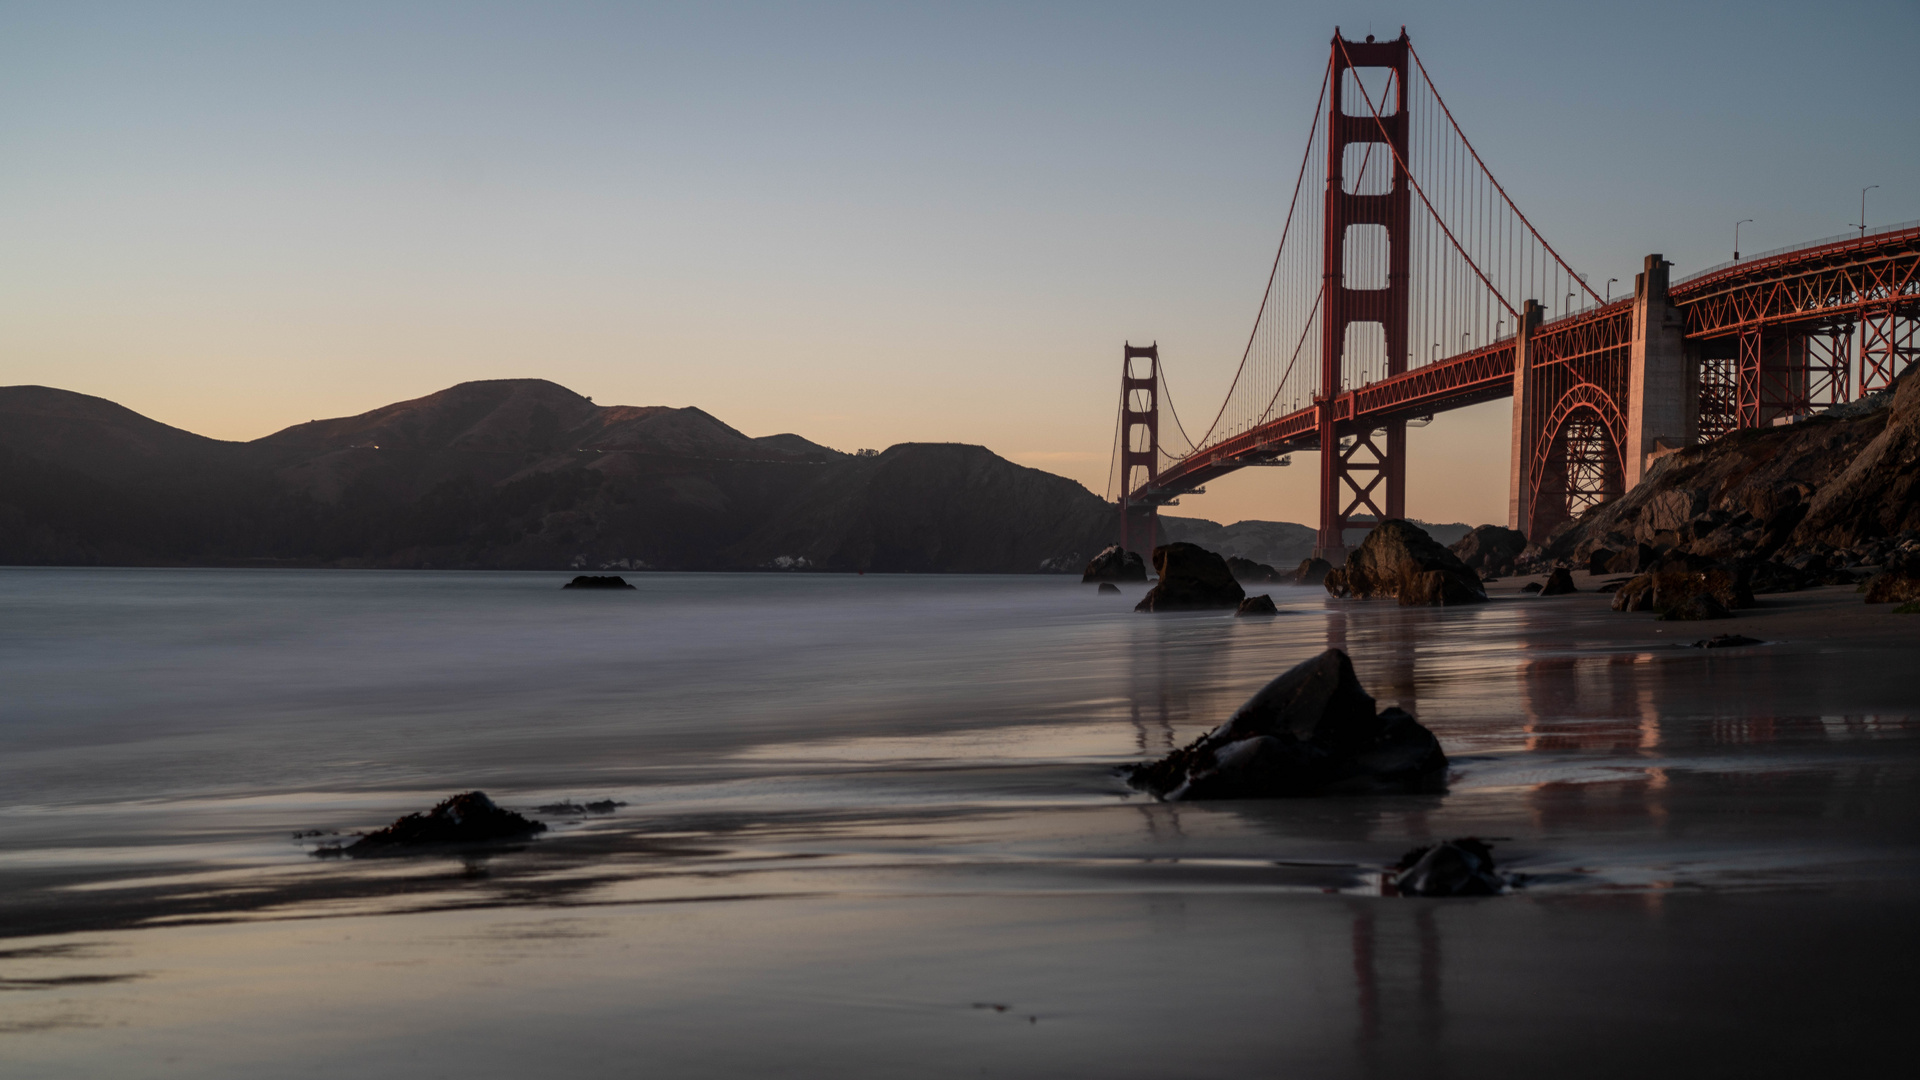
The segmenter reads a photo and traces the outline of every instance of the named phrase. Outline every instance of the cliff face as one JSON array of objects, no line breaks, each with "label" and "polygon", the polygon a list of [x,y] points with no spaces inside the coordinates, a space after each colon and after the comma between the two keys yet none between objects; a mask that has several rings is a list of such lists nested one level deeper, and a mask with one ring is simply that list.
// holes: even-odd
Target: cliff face
[{"label": "cliff face", "polygon": [[605,407],[542,379],[473,382],[352,417],[310,422],[246,443],[226,443],[170,428],[101,399],[40,387],[0,388],[0,562],[16,564],[262,564],[501,568],[626,567],[725,569],[801,566],[836,570],[1022,572],[1078,569],[1114,532],[1111,508],[1076,482],[1009,463],[981,447],[910,443],[869,458],[842,454],[789,433],[753,439],[695,408]]},{"label": "cliff face", "polygon": [[1583,516],[1544,546],[1548,558],[1585,560],[1593,549],[1628,550],[1641,543],[1656,547],[1679,547],[1716,558],[1737,555],[1786,556],[1801,552],[1861,548],[1920,528],[1920,380],[1906,375],[1889,395],[1843,407],[1788,427],[1741,431],[1664,457],[1634,491]]}]

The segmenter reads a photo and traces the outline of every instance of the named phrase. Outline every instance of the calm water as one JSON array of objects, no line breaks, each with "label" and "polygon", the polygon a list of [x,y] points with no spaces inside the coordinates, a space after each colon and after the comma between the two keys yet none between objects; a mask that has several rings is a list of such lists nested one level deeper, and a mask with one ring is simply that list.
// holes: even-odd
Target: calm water
[{"label": "calm water", "polygon": [[[1443,1074],[1579,1045],[1595,1070],[1659,1053],[1676,1068],[1730,1038],[1759,1066],[1878,1053],[1872,1024],[1913,1006],[1891,967],[1914,956],[1920,812],[1916,634],[1858,622],[1858,598],[1820,589],[1726,625],[1770,640],[1760,649],[1709,652],[1678,647],[1699,633],[1608,612],[1596,596],[1435,611],[1328,602],[1318,590],[1274,589],[1282,617],[1145,616],[1068,578],[640,574],[631,593],[560,591],[563,574],[4,569],[0,582],[0,932],[0,1059],[21,1075],[89,1075],[142,1063],[178,1075],[429,1074],[520,1074],[535,1065],[624,1074],[635,1053],[667,1070],[711,1075],[1182,1074]],[[1369,691],[1433,727],[1456,765],[1448,794],[1170,807],[1126,792],[1111,768],[1191,740],[1275,674],[1333,644],[1349,651]],[[487,860],[315,861],[305,832],[361,831],[475,786],[522,810],[565,798],[626,803]],[[1415,842],[1469,833],[1498,838],[1497,854],[1534,880],[1516,895],[1472,903],[1379,898],[1377,871]],[[1756,988],[1784,978],[1823,988],[1798,1013]]]}]

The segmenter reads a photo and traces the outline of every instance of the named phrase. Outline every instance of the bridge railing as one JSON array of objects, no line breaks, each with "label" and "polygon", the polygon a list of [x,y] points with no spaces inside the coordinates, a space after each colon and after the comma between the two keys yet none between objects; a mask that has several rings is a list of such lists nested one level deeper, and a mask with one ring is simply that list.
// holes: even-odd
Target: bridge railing
[{"label": "bridge railing", "polygon": [[1717,264],[1674,280],[1669,285],[1670,292],[1690,282],[1710,276],[1744,264],[1756,262],[1799,251],[1818,248],[1920,228],[1920,219],[1877,227],[1870,227],[1863,232],[1857,229],[1820,239],[1785,246]]}]

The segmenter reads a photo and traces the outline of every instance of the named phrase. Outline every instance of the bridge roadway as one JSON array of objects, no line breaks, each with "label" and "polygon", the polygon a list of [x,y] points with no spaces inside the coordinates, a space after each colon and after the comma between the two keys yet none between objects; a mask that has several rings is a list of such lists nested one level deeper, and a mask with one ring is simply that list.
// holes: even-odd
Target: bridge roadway
[{"label": "bridge roadway", "polygon": [[[1745,383],[1727,388],[1736,400],[1716,398],[1713,386],[1701,386],[1698,427],[1707,434],[1765,422],[1760,381],[1760,334],[1785,328],[1826,331],[1837,325],[1862,324],[1861,352],[1869,350],[1864,325],[1876,314],[1913,320],[1920,310],[1920,226],[1909,226],[1838,241],[1821,242],[1712,269],[1671,285],[1664,299],[1682,317],[1687,350],[1696,363],[1721,352],[1746,361]],[[1423,417],[1515,395],[1519,337],[1511,335],[1493,343],[1349,390],[1193,452],[1129,495],[1135,504],[1163,505],[1241,467],[1269,463],[1293,451],[1318,449],[1322,423],[1334,423],[1337,437],[1374,430],[1391,421]],[[1564,370],[1543,414],[1549,426],[1564,419],[1573,407],[1553,408],[1555,402],[1589,406],[1602,417],[1629,481],[1638,479],[1640,462],[1625,462],[1629,420],[1625,407],[1635,307],[1647,298],[1632,295],[1536,325],[1527,335],[1528,364],[1535,377],[1556,367]],[[1886,332],[1882,355],[1862,358],[1862,391],[1881,388],[1913,358],[1912,342]],[[1521,441],[1543,460],[1556,431],[1542,430]],[[1730,345],[1745,338],[1754,341],[1751,358]],[[1838,400],[1853,396],[1842,388]]]}]

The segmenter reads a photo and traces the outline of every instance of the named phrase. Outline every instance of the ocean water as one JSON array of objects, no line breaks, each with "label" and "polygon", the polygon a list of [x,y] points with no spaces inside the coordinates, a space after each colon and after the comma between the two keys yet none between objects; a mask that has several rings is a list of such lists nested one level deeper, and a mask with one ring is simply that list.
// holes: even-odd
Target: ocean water
[{"label": "ocean water", "polygon": [[[518,1075],[535,1065],[614,1074],[637,1053],[666,1071],[702,1075],[1066,1075],[1449,1073],[1483,1060],[1530,1067],[1557,1047],[1580,1045],[1594,1070],[1706,1051],[1766,1066],[1880,1054],[1872,1024],[1916,1003],[1887,965],[1915,948],[1911,903],[1920,896],[1920,636],[1835,589],[1798,594],[1706,630],[1611,613],[1600,596],[1541,601],[1505,591],[1486,606],[1431,611],[1329,601],[1320,590],[1274,587],[1278,618],[1133,614],[1141,585],[1116,598],[1062,577],[643,574],[631,592],[562,591],[563,574],[98,569],[0,569],[0,1059],[13,1075],[96,1075],[146,1063],[154,1075],[433,1075]],[[1348,650],[1367,689],[1431,726],[1454,762],[1446,794],[1195,805],[1161,804],[1126,789],[1112,770],[1192,740],[1280,671],[1331,646]],[[550,833],[490,856],[361,861],[314,858],[314,849],[473,787],[550,822]],[[1413,844],[1469,833],[1487,838],[1524,887],[1482,902],[1381,897],[1379,872]],[[1783,978],[1824,988],[1797,1013],[1758,989]],[[1745,650],[1690,649],[1692,638],[1731,628],[1769,641]],[[545,803],[618,801],[610,814],[538,813]]]}]

